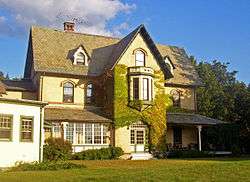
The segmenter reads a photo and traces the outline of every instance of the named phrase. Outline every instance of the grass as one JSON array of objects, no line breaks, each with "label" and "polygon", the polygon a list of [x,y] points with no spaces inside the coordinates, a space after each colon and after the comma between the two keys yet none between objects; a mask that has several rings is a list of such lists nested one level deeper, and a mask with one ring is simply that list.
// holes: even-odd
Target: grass
[{"label": "grass", "polygon": [[88,168],[80,169],[75,169],[56,171],[37,171],[27,172],[29,171],[21,172],[0,172],[0,182],[34,182],[32,181],[40,182],[65,182],[100,181],[112,181],[116,182],[121,181],[194,181],[200,181],[204,182],[209,181],[250,181],[250,158],[221,158],[219,159],[194,159],[182,160],[184,159],[176,160],[171,159],[165,160],[135,161],[112,160],[106,161],[72,161],[75,163],[84,165]]}]

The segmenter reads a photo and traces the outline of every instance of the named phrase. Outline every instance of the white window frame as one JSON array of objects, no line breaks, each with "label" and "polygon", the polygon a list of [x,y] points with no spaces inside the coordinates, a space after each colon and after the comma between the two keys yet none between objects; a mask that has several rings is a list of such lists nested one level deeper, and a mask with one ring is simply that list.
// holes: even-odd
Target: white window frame
[{"label": "white window frame", "polygon": [[135,66],[145,66],[145,57],[146,57],[145,53],[141,50],[136,50],[135,53]]},{"label": "white window frame", "polygon": [[[74,54],[73,57],[74,57],[74,61],[73,64],[76,65],[81,65],[88,66],[88,57],[85,51],[81,45]],[[84,55],[84,59],[81,61],[79,61],[83,58],[80,56]],[[84,64],[78,64],[78,62],[82,62]]]}]

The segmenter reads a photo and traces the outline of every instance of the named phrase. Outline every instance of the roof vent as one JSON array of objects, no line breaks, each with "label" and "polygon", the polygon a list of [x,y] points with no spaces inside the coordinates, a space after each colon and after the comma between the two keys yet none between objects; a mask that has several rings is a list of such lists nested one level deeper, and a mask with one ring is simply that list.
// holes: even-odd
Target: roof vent
[{"label": "roof vent", "polygon": [[64,22],[64,31],[69,32],[74,32],[75,24],[74,22]]}]

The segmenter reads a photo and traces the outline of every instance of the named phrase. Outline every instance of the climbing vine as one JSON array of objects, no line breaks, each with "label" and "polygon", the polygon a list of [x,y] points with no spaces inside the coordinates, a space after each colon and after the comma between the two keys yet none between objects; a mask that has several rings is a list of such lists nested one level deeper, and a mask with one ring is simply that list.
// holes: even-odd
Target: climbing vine
[{"label": "climbing vine", "polygon": [[150,133],[149,137],[150,145],[151,149],[161,150],[165,150],[166,143],[165,139],[166,129],[167,128],[166,121],[166,114],[167,108],[171,106],[172,102],[169,96],[165,94],[164,89],[164,74],[160,71],[155,72],[154,83],[155,97],[152,105],[147,107],[143,108],[143,105],[141,101],[129,102],[129,88],[127,72],[127,67],[124,65],[117,65],[114,70],[114,121],[117,128],[130,125],[131,124],[138,121],[142,121],[148,125],[150,129]]}]

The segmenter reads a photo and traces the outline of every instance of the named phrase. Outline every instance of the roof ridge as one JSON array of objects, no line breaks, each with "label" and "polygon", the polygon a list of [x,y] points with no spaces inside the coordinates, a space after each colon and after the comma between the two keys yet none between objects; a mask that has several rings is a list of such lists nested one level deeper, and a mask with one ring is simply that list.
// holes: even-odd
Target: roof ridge
[{"label": "roof ridge", "polygon": [[114,39],[120,40],[123,39],[119,37],[109,36],[96,34],[92,34],[83,32],[67,32],[60,29],[56,29],[51,27],[47,27],[36,25],[32,25],[31,28],[32,31],[35,27],[36,28],[44,29],[52,31],[59,32],[67,34],[72,34],[83,35],[90,36],[101,37],[105,38]]}]

